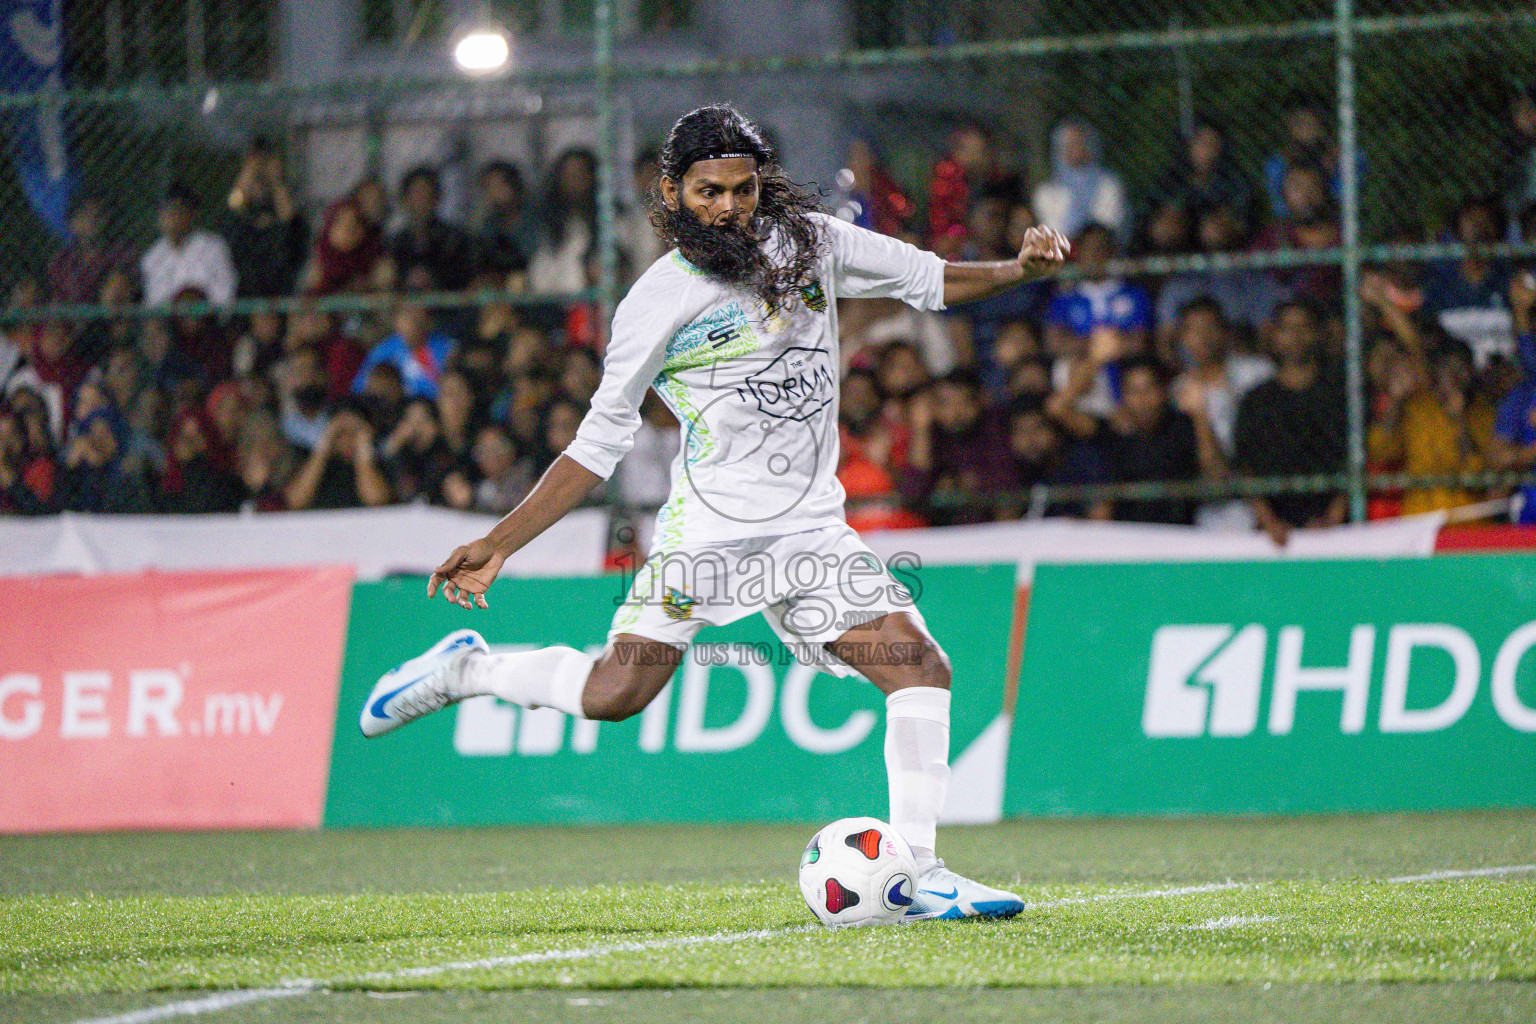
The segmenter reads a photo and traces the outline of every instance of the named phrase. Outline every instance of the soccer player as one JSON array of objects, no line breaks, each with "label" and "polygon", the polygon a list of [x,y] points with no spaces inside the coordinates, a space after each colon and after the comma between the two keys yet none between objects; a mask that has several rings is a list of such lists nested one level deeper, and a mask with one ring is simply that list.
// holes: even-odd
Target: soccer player
[{"label": "soccer player", "polygon": [[466,609],[488,607],[484,596],[506,559],[578,505],[629,451],[647,389],[654,388],[675,414],[684,433],[667,504],[658,514],[651,551],[614,618],[605,649],[595,657],[565,645],[494,655],[476,632],[461,629],[380,679],[361,711],[361,730],[374,737],[470,695],[491,695],[524,707],[550,707],[578,718],[619,721],[640,713],[667,683],[699,629],[761,612],[799,659],[838,676],[861,675],[885,693],[889,820],[918,856],[919,875],[910,918],[1008,917],[1024,909],[1020,898],[950,872],[935,854],[936,825],[949,780],[950,663],[910,597],[843,519],[844,492],[838,481],[838,298],[895,297],[926,311],[979,299],[1049,275],[1064,262],[1069,243],[1054,229],[1031,228],[1016,260],[957,264],[821,213],[814,196],[784,176],[759,128],[731,107],[717,105],[696,109],[675,122],[662,152],[652,223],[671,249],[644,273],[617,308],[601,381],[575,439],[522,502],[484,537],[454,550],[432,576],[427,589]]}]

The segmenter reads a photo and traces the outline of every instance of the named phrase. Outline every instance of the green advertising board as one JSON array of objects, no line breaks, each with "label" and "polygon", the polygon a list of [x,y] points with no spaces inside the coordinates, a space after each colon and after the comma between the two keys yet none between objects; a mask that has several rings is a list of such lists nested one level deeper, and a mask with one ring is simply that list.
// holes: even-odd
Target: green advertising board
[{"label": "green advertising board", "polygon": [[[771,820],[824,821],[851,814],[886,814],[883,699],[869,682],[818,674],[796,665],[760,616],[700,633],[699,642],[713,644],[714,659],[690,658],[646,714],[621,723],[575,722],[550,709],[528,712],[488,697],[470,700],[375,740],[364,740],[356,726],[359,707],[380,674],[457,628],[474,627],[493,645],[559,645],[600,648],[625,584],[619,575],[606,578],[501,580],[489,593],[490,611],[469,612],[425,597],[425,580],[409,578],[355,586],[342,678],[325,819],[330,827],[440,824],[666,822]],[[916,572],[919,608],[954,663],[952,750],[957,754],[1000,715],[1015,570],[1009,565],[926,569]]]},{"label": "green advertising board", "polygon": [[1536,805],[1536,556],[1470,555],[1375,561],[1040,566],[1035,575],[1008,766],[1004,813],[1102,815],[1370,811]]}]

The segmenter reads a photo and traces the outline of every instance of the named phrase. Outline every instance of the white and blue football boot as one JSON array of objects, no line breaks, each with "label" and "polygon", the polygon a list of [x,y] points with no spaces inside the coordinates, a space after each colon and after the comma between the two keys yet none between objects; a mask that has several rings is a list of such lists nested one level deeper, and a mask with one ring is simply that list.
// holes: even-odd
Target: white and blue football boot
[{"label": "white and blue football boot", "polygon": [[924,920],[955,920],[978,917],[995,918],[1011,918],[1026,909],[1023,900],[1015,894],[986,886],[962,876],[946,868],[942,860],[937,860],[918,877],[911,906],[906,911],[905,920],[909,922]]},{"label": "white and blue football boot", "polygon": [[360,728],[364,736],[371,738],[391,731],[417,718],[460,700],[465,696],[457,687],[459,670],[464,659],[475,651],[488,652],[488,645],[476,631],[464,629],[449,634],[423,654],[407,661],[383,675],[376,684],[364,704],[360,718]]}]

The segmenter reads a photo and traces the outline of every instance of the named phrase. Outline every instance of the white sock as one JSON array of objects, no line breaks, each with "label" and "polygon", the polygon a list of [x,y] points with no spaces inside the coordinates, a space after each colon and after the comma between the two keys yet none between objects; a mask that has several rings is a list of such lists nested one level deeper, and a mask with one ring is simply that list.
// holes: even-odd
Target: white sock
[{"label": "white sock", "polygon": [[466,696],[490,695],[524,707],[551,707],[577,718],[585,718],[582,708],[582,694],[595,661],[594,657],[569,647],[553,646],[534,650],[511,653],[492,653],[470,652],[461,668],[460,692]]},{"label": "white sock", "polygon": [[920,872],[935,861],[937,820],[947,792],[950,770],[948,765],[950,690],[922,686],[899,689],[886,697],[887,725],[884,751],[888,775],[890,824],[907,840],[917,858]]}]

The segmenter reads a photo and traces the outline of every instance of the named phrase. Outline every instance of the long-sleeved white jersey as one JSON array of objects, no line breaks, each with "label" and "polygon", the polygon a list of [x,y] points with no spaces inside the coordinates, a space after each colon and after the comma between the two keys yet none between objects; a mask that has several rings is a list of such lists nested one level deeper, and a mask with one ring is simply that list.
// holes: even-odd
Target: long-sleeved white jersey
[{"label": "long-sleeved white jersey", "polygon": [[826,240],[814,280],[801,287],[799,299],[769,317],[764,303],[748,290],[712,280],[673,249],[651,266],[618,305],[599,389],[566,455],[605,479],[631,446],[646,388],[654,387],[681,423],[682,445],[672,466],[670,497],[657,519],[652,552],[666,552],[697,544],[794,533],[843,521],[844,492],[837,479],[839,368],[836,299],[889,296],[926,310],[943,309],[943,260],[905,243],[817,213]]}]

